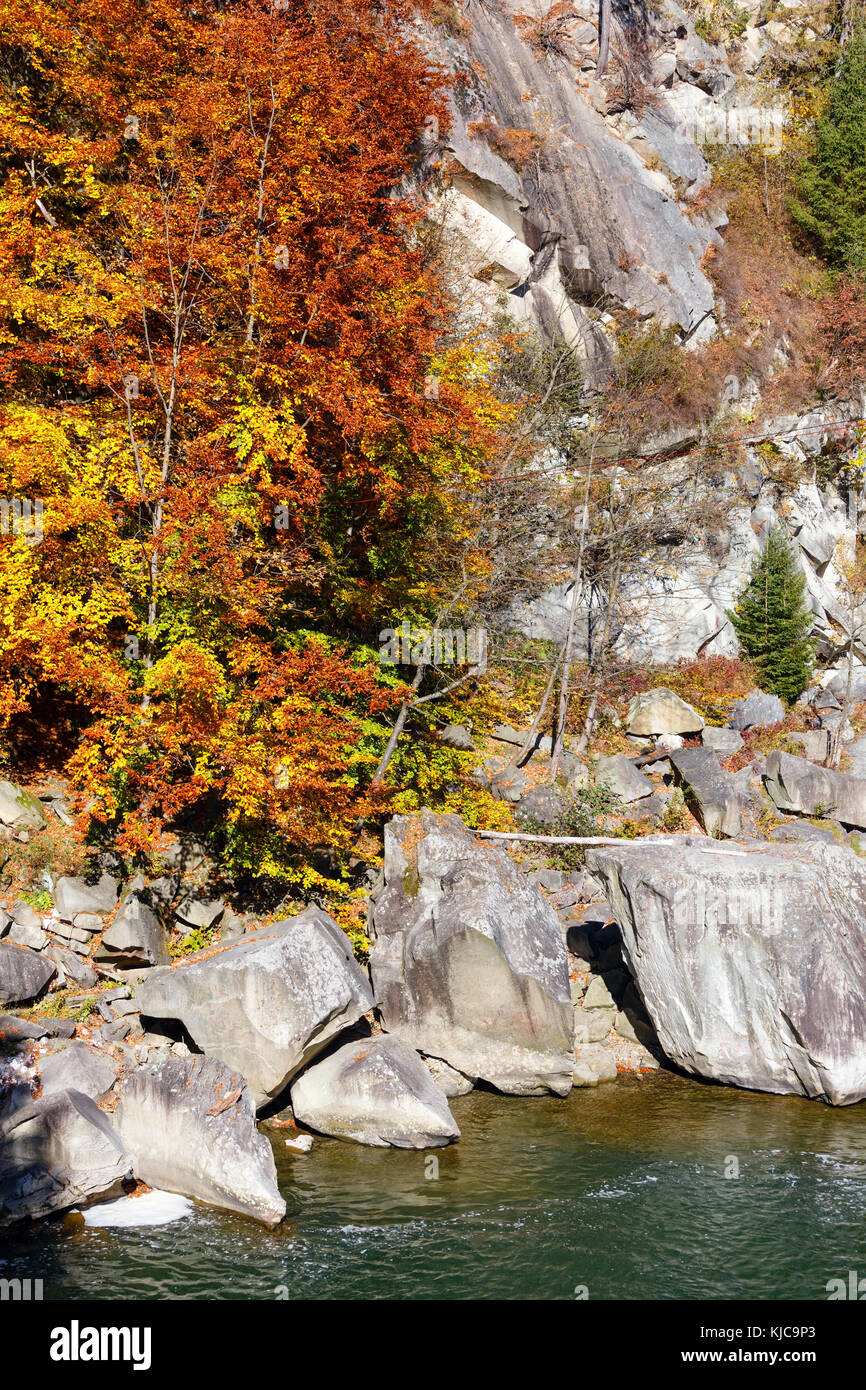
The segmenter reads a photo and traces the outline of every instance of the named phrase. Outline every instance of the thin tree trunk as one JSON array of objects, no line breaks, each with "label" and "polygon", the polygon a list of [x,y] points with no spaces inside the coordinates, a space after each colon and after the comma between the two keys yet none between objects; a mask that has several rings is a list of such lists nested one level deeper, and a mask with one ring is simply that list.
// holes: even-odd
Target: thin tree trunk
[{"label": "thin tree trunk", "polygon": [[622,564],[618,563],[616,568],[608,602],[599,650],[599,660],[583,730],[576,750],[579,757],[585,754],[592,738],[597,720],[596,714],[605,668],[605,654],[612,621],[612,617],[617,597]]},{"label": "thin tree trunk", "polygon": [[606,70],[609,56],[609,50],[611,19],[611,0],[601,0],[600,6],[599,29],[599,54],[595,77],[601,77]]}]

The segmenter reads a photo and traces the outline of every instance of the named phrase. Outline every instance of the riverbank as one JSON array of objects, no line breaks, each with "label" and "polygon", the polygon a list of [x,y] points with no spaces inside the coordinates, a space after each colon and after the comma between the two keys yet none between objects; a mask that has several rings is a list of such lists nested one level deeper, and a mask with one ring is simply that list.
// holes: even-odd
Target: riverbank
[{"label": "riverbank", "polygon": [[[7,1235],[0,1277],[43,1278],[45,1299],[217,1300],[328,1299],[574,1299],[585,1286],[589,1299],[827,1299],[827,1281],[866,1266],[862,1213],[866,1196],[866,1107],[834,1109],[793,1097],[770,1096],[700,1083],[663,1071],[556,1098],[506,1098],[479,1091],[451,1101],[462,1141],[437,1153],[438,1177],[426,1177],[431,1155],[318,1139],[309,1155],[288,1154],[282,1136],[271,1134],[288,1221],[276,1231],[196,1203],[190,1216],[166,1226],[94,1230],[69,1221]],[[732,1156],[741,1176],[726,1178]]]}]

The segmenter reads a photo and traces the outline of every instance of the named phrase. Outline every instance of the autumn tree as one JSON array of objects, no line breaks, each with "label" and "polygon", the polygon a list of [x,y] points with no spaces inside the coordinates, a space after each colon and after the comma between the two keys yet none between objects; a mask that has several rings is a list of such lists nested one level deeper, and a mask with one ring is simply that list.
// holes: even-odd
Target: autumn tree
[{"label": "autumn tree", "polygon": [[[177,0],[0,0],[2,169],[2,492],[43,501],[42,544],[9,535],[0,541],[0,715],[7,729],[38,692],[60,691],[77,701],[82,734],[72,768],[97,826],[115,829],[129,851],[152,849],[167,822],[217,798],[235,864],[258,873],[294,873],[306,888],[318,882],[308,855],[320,845],[348,849],[356,819],[381,805],[381,790],[367,790],[388,732],[383,716],[404,694],[398,675],[382,673],[370,642],[407,593],[432,612],[468,551],[466,499],[477,485],[498,413],[469,345],[442,345],[449,305],[415,235],[424,209],[402,193],[413,166],[413,146],[431,113],[447,128],[442,78],[408,36],[409,0],[245,0],[189,6]],[[439,390],[424,390],[433,369]]]}]

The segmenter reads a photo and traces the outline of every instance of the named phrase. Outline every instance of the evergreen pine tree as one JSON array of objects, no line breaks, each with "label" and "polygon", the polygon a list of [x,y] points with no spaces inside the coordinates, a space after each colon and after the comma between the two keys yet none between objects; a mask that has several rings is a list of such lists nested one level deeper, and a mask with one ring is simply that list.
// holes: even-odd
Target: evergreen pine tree
[{"label": "evergreen pine tree", "polygon": [[782,530],[777,527],[769,531],[764,549],[755,562],[750,580],[736,603],[734,611],[727,614],[734,627],[742,647],[758,668],[762,688],[783,698],[789,703],[797,698],[808,682],[813,656],[813,641],[808,637],[814,618],[805,599],[805,577],[799,569],[791,545]]},{"label": "evergreen pine tree", "polygon": [[790,201],[790,211],[797,222],[816,242],[823,256],[834,266],[860,272],[866,271],[866,21],[860,18],[842,52],[838,71],[829,84],[827,107],[817,122],[812,152],[804,159],[797,177],[797,196]]}]

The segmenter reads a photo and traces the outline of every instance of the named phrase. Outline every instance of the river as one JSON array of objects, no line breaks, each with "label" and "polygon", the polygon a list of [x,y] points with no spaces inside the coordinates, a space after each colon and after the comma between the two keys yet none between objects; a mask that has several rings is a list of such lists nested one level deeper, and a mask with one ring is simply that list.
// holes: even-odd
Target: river
[{"label": "river", "polygon": [[276,1298],[345,1299],[827,1299],[827,1280],[866,1270],[866,1105],[834,1110],[820,1103],[720,1088],[663,1072],[573,1092],[569,1099],[514,1099],[478,1092],[451,1102],[463,1136],[457,1145],[430,1154],[369,1148],[319,1137],[309,1155],[289,1154],[282,1136],[270,1131],[289,1212],[277,1233],[203,1206],[170,1225],[128,1229],[43,1226],[0,1247],[0,1277],[42,1278],[45,1299],[271,1300]]}]

